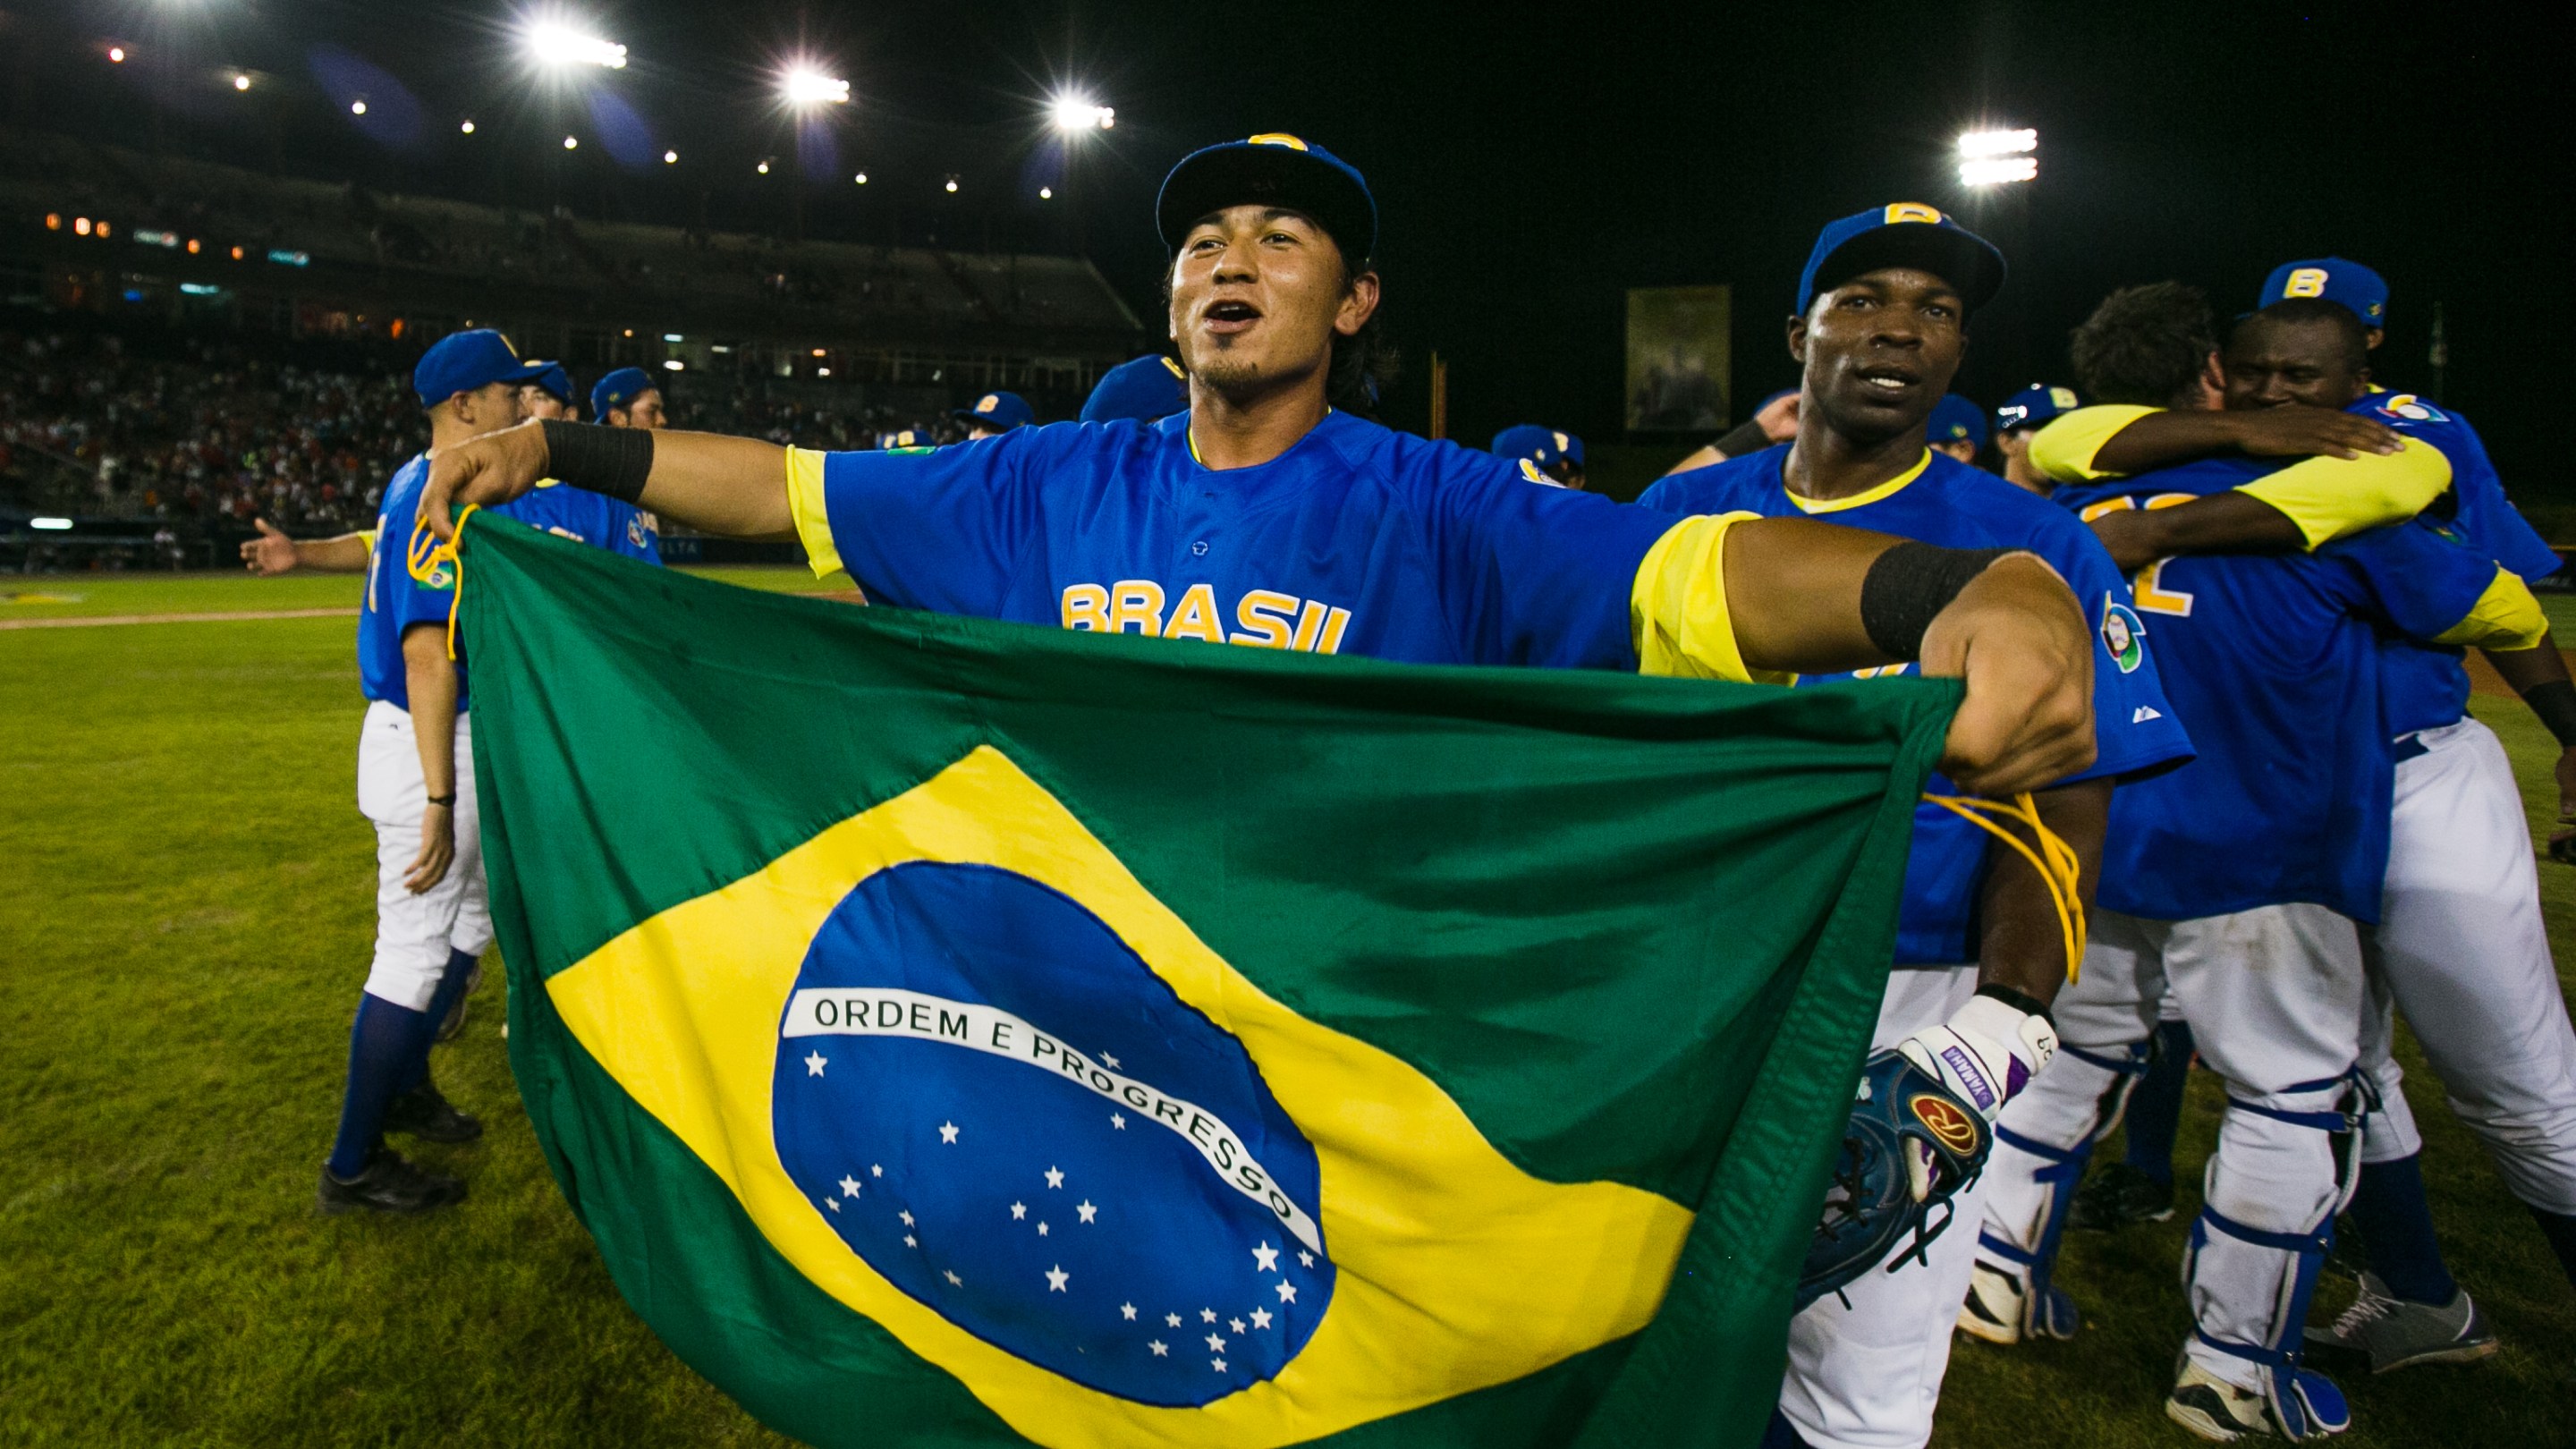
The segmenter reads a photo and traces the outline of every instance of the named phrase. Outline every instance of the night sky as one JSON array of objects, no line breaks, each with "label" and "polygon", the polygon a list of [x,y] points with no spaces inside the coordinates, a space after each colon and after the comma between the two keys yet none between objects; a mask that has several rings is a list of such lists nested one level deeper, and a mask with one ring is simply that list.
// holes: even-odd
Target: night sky
[{"label": "night sky", "polygon": [[[2518,495],[2576,503],[2551,466],[2556,430],[2525,299],[2554,298],[2567,275],[2567,85],[2544,35],[2461,7],[1980,5],[1566,6],[1549,19],[1502,7],[925,4],[598,4],[580,12],[633,53],[626,71],[599,74],[681,166],[618,169],[579,99],[539,93],[512,57],[510,6],[296,4],[278,0],[90,0],[19,7],[10,18],[10,117],[137,145],[160,144],[339,180],[678,223],[783,230],[790,129],[764,99],[779,57],[805,46],[855,88],[809,168],[809,228],[815,235],[1087,250],[1142,314],[1156,314],[1151,195],[1165,167],[1193,145],[1270,129],[1297,132],[1359,165],[1380,195],[1388,317],[1412,376],[1387,402],[1390,421],[1420,426],[1428,352],[1450,360],[1453,435],[1479,440],[1507,422],[1541,420],[1612,442],[1621,424],[1625,288],[1733,283],[1737,409],[1795,378],[1780,336],[1798,268],[1823,221],[1888,200],[1932,201],[1995,237],[2015,269],[2001,301],[1976,321],[1961,390],[1989,404],[2026,381],[2064,381],[2064,334],[2109,287],[2172,277],[2200,284],[2232,316],[2276,261],[2333,252],[2375,265],[2394,287],[2380,381],[2429,393],[2432,304],[2445,308],[2451,365],[2441,395],[2477,422]],[[423,119],[407,144],[365,135],[329,94],[312,46],[328,43],[397,77]],[[2040,180],[2001,198],[1969,199],[1949,177],[1956,134],[1981,122],[2039,129]],[[1065,178],[1040,121],[1045,96],[1071,76],[1118,110],[1115,130],[1088,138]],[[113,36],[136,45],[135,63],[112,68],[88,46]],[[220,84],[234,65],[261,80],[247,98]]]}]

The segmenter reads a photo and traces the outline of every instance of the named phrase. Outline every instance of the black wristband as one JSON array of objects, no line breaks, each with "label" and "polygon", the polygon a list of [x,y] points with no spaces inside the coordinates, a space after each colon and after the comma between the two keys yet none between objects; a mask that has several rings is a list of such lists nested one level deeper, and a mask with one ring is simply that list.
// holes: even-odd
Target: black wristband
[{"label": "black wristband", "polygon": [[1757,422],[1748,421],[1723,436],[1710,446],[1729,458],[1745,456],[1772,446],[1773,442]]},{"label": "black wristband", "polygon": [[452,792],[445,795],[431,795],[426,797],[428,804],[453,808],[457,801],[457,795]]},{"label": "black wristband", "polygon": [[1922,638],[1933,618],[1992,562],[2014,549],[1949,549],[1909,540],[1898,543],[1875,558],[1865,576],[1859,602],[1862,624],[1872,644],[1891,659],[1910,661],[1919,658]]},{"label": "black wristband", "polygon": [[2576,685],[2566,680],[2549,680],[2532,686],[2520,696],[2564,748],[2576,748]]},{"label": "black wristband", "polygon": [[1977,988],[1975,995],[1990,997],[2021,1012],[2053,1022],[2049,1007],[2035,998],[2011,986],[1999,984],[1986,984]]},{"label": "black wristband", "polygon": [[637,428],[617,428],[549,419],[539,422],[550,455],[549,474],[565,484],[633,503],[639,500],[651,470],[654,450],[652,430]]}]

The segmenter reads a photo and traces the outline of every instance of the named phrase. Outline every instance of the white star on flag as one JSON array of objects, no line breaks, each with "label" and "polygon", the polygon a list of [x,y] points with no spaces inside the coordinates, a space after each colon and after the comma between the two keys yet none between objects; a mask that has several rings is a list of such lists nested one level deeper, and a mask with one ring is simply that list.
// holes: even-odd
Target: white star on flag
[{"label": "white star on flag", "polygon": [[1150,1341],[1148,1346],[1155,1357],[1167,1356],[1168,1350],[1166,1345],[1159,1340]]},{"label": "white star on flag", "polygon": [[1222,1353],[1225,1349],[1226,1340],[1220,1336],[1211,1333],[1205,1339],[1212,1352]]},{"label": "white star on flag", "polygon": [[1097,1211],[1096,1207],[1087,1200],[1077,1206],[1077,1209],[1081,1223],[1088,1224],[1093,1222]]},{"label": "white star on flag", "polygon": [[856,1198],[861,1190],[861,1186],[852,1176],[846,1175],[838,1182],[844,1196]]},{"label": "white star on flag", "polygon": [[1256,1308],[1250,1315],[1253,1326],[1258,1329],[1266,1330],[1270,1325],[1273,1315],[1266,1309]]},{"label": "white star on flag", "polygon": [[871,1165],[871,1171],[872,1177],[882,1178],[884,1170],[881,1165]]},{"label": "white star on flag", "polygon": [[824,1070],[828,1060],[818,1052],[812,1052],[804,1061],[808,1069],[809,1077],[820,1077],[824,1075]]},{"label": "white star on flag", "polygon": [[952,1270],[946,1270],[943,1275],[953,1286],[962,1286],[962,1278]]},{"label": "white star on flag", "polygon": [[839,1201],[827,1196],[824,1200],[826,1208],[837,1214],[840,1210]]},{"label": "white star on flag", "polygon": [[939,1130],[943,1144],[953,1144],[957,1142],[959,1130],[952,1122],[943,1124]]},{"label": "white star on flag", "polygon": [[1218,1321],[1213,1309],[1203,1308],[1200,1315],[1203,1322],[1212,1324]]},{"label": "white star on flag", "polygon": [[1064,1176],[1060,1169],[1052,1166],[1045,1173],[1047,1184],[1051,1189],[1060,1189],[1062,1185]]},{"label": "white star on flag", "polygon": [[1049,1235],[1050,1231],[1049,1224],[1041,1220],[1037,1225],[1037,1231],[1039,1235],[1044,1236]]},{"label": "white star on flag", "polygon": [[1103,1063],[1113,1070],[1120,1067],[1119,1059],[1104,1051],[1101,1055]]},{"label": "white star on flag", "polygon": [[1239,1335],[1245,1331],[1245,1324],[1241,1318],[1229,1319],[1229,1329]]},{"label": "white star on flag", "polygon": [[1311,1269],[1314,1265],[1315,1260],[1310,1252],[1302,1250],[1297,1254],[1300,1265]]},{"label": "white star on flag", "polygon": [[1257,1271],[1276,1271],[1275,1266],[1279,1251],[1265,1242],[1250,1251],[1256,1260]]},{"label": "white star on flag", "polygon": [[1010,1209],[1013,1220],[1024,1220],[1026,1215],[1025,1204],[1014,1201]]},{"label": "white star on flag", "polygon": [[1226,1363],[1222,1358],[1212,1360],[1212,1369],[1217,1372],[1222,1373],[1226,1371]]},{"label": "white star on flag", "polygon": [[1113,1112],[1111,1119],[1114,1130],[1124,1130],[1125,1120],[1123,1114]]},{"label": "white star on flag", "polygon": [[1296,1298],[1296,1288],[1285,1280],[1275,1286],[1280,1300],[1284,1303],[1294,1303]]},{"label": "white star on flag", "polygon": [[1068,1291],[1066,1286],[1070,1275],[1062,1270],[1060,1264],[1045,1273],[1050,1291],[1059,1292]]},{"label": "white star on flag", "polygon": [[1134,1321],[1137,1316],[1137,1308],[1131,1303],[1124,1303],[1121,1308],[1122,1318],[1126,1321]]},{"label": "white star on flag", "polygon": [[1166,1320],[1167,1326],[1176,1327],[1180,1326],[1183,1320],[1177,1313],[1166,1313]]},{"label": "white star on flag", "polygon": [[907,1227],[916,1226],[914,1216],[907,1210],[899,1211],[899,1219]]},{"label": "white star on flag", "polygon": [[911,1234],[906,1234],[903,1240],[907,1247],[917,1247],[917,1240],[915,1236]]}]

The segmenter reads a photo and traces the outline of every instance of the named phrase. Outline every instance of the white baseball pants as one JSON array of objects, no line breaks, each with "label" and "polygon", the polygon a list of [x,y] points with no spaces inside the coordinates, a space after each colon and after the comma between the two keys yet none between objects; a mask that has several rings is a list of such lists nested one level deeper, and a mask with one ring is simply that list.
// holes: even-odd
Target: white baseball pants
[{"label": "white baseball pants", "polygon": [[359,809],[375,826],[378,839],[378,931],[365,991],[408,1010],[425,1011],[447,967],[451,949],[478,956],[494,939],[480,854],[479,821],[471,756],[470,715],[459,713],[455,728],[455,855],[445,877],[428,891],[412,894],[403,878],[419,852],[427,793],[410,714],[386,701],[371,702],[362,727],[357,776]]}]

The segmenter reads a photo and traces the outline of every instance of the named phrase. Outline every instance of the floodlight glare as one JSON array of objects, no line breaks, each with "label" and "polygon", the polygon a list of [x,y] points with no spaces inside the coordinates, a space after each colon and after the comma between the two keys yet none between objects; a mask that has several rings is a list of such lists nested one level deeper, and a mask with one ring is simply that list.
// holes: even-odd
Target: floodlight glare
[{"label": "floodlight glare", "polygon": [[855,174],[854,180],[855,184],[863,186],[867,184],[869,179],[867,173],[861,172]]},{"label": "floodlight glare", "polygon": [[1963,158],[1978,158],[2024,154],[2036,151],[2038,142],[2035,129],[2021,129],[1980,131],[1963,134],[1957,141],[1958,154]]},{"label": "floodlight glare", "polygon": [[1977,186],[2030,181],[2038,174],[2035,156],[2022,155],[1968,159],[1959,162],[1958,176],[1963,185]]},{"label": "floodlight glare", "polygon": [[543,68],[562,69],[577,65],[589,65],[620,70],[627,65],[627,47],[551,22],[539,22],[525,34],[529,55]]},{"label": "floodlight glare", "polygon": [[948,179],[944,185],[944,189],[947,193],[954,194],[959,190],[959,183],[954,179]]},{"label": "floodlight glare", "polygon": [[461,133],[469,136],[475,134],[476,126],[474,121],[467,119],[462,122],[460,128]]},{"label": "floodlight glare", "polygon": [[252,88],[252,81],[250,76],[246,74],[236,73],[231,80],[232,87],[239,92],[245,92]]},{"label": "floodlight glare", "polygon": [[1052,122],[1057,130],[1070,135],[1097,129],[1107,129],[1114,125],[1114,108],[1096,105],[1087,97],[1076,94],[1068,94],[1058,98],[1051,107]]},{"label": "floodlight glare", "polygon": [[678,153],[674,150],[665,150],[662,158],[665,164],[676,164],[679,158]]},{"label": "floodlight glare", "polygon": [[122,46],[111,46],[107,52],[108,57],[112,63],[123,63],[127,57],[127,52]]},{"label": "floodlight glare", "polygon": [[1042,186],[1038,194],[1041,200],[1047,200],[1052,199],[1053,195],[1052,188]]},{"label": "floodlight glare", "polygon": [[67,531],[73,528],[73,521],[68,518],[52,516],[30,517],[29,525],[36,529],[48,531]]},{"label": "floodlight glare", "polygon": [[367,112],[367,106],[364,100],[351,102],[350,111],[353,116],[364,116]]},{"label": "floodlight glare", "polygon": [[563,148],[567,150],[572,150],[577,149],[578,144],[577,137],[568,134],[563,141]]},{"label": "floodlight glare", "polygon": [[828,76],[809,66],[799,65],[790,68],[781,78],[781,94],[789,105],[800,108],[824,104],[846,104],[850,98],[850,86],[847,80]]}]

